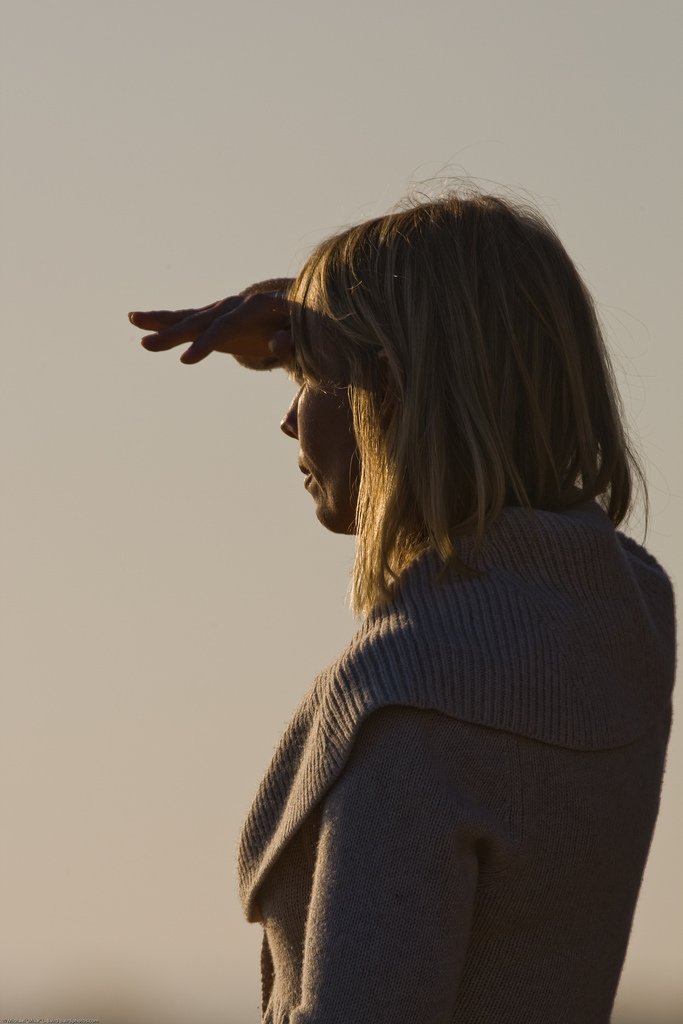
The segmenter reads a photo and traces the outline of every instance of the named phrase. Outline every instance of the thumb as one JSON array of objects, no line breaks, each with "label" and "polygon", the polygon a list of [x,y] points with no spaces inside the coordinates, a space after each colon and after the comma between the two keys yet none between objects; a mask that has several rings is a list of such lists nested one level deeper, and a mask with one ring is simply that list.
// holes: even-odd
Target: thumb
[{"label": "thumb", "polygon": [[273,356],[283,365],[293,362],[294,356],[294,349],[291,329],[276,330],[268,342],[268,347]]}]

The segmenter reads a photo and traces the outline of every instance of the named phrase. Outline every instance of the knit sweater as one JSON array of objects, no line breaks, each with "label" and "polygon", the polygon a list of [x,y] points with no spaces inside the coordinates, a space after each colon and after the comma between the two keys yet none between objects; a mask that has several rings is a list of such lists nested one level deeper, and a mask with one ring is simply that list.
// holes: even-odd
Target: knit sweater
[{"label": "knit sweater", "polygon": [[[239,853],[239,892],[247,919],[263,923],[263,1019],[270,1024],[608,1024],[657,811],[669,728],[675,654],[673,593],[669,580],[657,562],[634,542],[616,532],[603,511],[591,503],[562,514],[506,508],[489,529],[473,580],[453,575],[438,585],[439,558],[428,552],[407,570],[392,602],[370,613],[341,657],[315,680],[280,742],[244,826]],[[472,543],[462,540],[459,553],[472,562]]]}]

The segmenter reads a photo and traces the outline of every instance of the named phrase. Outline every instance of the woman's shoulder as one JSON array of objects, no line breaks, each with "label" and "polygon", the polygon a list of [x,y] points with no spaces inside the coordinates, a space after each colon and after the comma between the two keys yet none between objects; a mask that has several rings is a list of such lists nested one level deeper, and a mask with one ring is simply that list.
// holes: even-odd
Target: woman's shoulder
[{"label": "woman's shoulder", "polygon": [[441,561],[430,551],[408,569],[392,601],[370,614],[342,656],[318,680],[318,696],[323,704],[361,709],[396,704],[430,708],[469,721],[575,749],[603,749],[629,742],[648,728],[669,700],[673,681],[675,644],[673,597],[670,582],[658,563],[639,546],[616,532],[605,514],[594,504],[563,514],[506,509],[493,526],[475,565],[480,575],[470,580],[454,574],[440,583]]}]

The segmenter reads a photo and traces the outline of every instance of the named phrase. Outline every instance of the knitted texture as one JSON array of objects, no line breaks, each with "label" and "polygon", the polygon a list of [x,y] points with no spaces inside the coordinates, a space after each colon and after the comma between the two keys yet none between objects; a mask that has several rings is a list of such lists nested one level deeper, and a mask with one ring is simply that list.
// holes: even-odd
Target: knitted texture
[{"label": "knitted texture", "polygon": [[[506,508],[490,529],[477,564],[481,577],[433,585],[441,563],[431,552],[410,567],[393,602],[369,615],[341,657],[315,680],[280,743],[245,824],[239,852],[239,890],[248,920],[263,920],[266,938],[263,961],[265,1019],[280,1024],[325,1024],[372,1021],[608,1021],[657,809],[668,727],[675,650],[672,589],[664,572],[642,548],[614,531],[603,511],[591,503],[564,515]],[[471,545],[463,540],[460,553],[471,562]]]}]

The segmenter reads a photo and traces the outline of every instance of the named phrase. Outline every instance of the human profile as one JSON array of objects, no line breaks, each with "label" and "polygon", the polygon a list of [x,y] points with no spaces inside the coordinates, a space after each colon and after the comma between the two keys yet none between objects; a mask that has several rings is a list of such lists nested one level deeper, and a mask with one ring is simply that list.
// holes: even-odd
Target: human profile
[{"label": "human profile", "polygon": [[270,279],[202,309],[130,314],[150,352],[188,345],[182,361],[194,363],[214,352],[230,353],[252,370],[284,368],[299,386],[281,427],[299,446],[298,463],[319,520],[329,531],[357,535],[351,601],[361,625],[346,650],[308,687],[264,777],[242,832],[239,859],[240,896],[247,919],[263,927],[263,1021],[272,1024],[608,1024],[657,813],[670,725],[675,651],[673,593],[667,574],[645,548],[619,531],[645,481],[628,437],[594,301],[557,235],[536,211],[499,196],[453,192],[413,203],[338,233],[316,247],[295,280]]}]

